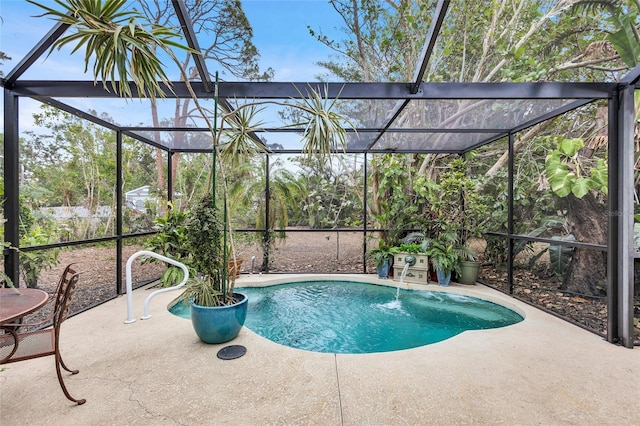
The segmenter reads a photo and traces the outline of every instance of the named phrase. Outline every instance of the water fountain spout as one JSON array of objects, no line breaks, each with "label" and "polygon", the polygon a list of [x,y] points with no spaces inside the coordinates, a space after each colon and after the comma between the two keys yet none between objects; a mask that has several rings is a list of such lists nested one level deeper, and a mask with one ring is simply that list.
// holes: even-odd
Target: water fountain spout
[{"label": "water fountain spout", "polygon": [[396,302],[398,301],[399,297],[399,292],[400,288],[403,284],[404,279],[408,270],[410,267],[415,265],[416,263],[416,257],[410,254],[406,256],[405,257],[405,264],[402,271],[400,276],[400,280],[397,287],[396,296]]},{"label": "water fountain spout", "polygon": [[400,279],[398,283],[396,291],[395,300],[384,304],[382,306],[388,309],[402,309],[401,303],[399,300],[399,296],[400,288],[403,284],[405,276],[406,276],[407,272],[410,267],[415,265],[417,261],[414,255],[410,255],[405,256],[405,264],[402,271],[400,275]]}]

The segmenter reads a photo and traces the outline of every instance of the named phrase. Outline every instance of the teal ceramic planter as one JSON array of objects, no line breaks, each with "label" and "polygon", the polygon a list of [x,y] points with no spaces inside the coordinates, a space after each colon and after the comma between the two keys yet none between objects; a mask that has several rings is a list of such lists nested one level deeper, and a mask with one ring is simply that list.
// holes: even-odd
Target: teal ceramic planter
[{"label": "teal ceramic planter", "polygon": [[191,306],[191,319],[193,327],[197,335],[204,343],[213,344],[217,344],[227,342],[235,338],[239,333],[244,324],[246,318],[248,303],[248,299],[246,295],[239,293],[234,293],[235,298],[242,299],[235,305],[216,307],[206,307],[192,303]]}]

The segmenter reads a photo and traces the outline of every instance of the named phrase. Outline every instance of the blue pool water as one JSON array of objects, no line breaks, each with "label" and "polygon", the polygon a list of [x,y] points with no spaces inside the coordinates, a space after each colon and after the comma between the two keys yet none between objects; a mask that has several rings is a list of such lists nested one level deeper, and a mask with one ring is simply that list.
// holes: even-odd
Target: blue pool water
[{"label": "blue pool water", "polygon": [[[396,301],[396,288],[343,281],[314,281],[257,288],[236,288],[240,292],[246,294],[249,299],[245,326],[260,335],[275,342],[295,348],[318,352],[350,354],[394,351],[417,347],[445,340],[466,330],[497,328],[517,323],[524,319],[518,314],[500,305],[472,297],[440,292],[400,290],[399,297]],[[188,307],[178,304],[170,309],[172,313],[186,318],[190,315]]]}]

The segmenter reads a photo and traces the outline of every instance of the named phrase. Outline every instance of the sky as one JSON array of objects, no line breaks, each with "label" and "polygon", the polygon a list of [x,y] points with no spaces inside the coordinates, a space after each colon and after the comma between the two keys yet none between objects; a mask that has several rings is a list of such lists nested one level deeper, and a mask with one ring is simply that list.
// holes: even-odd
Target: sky
[{"label": "sky", "polygon": [[[248,19],[254,30],[253,41],[261,55],[260,64],[263,69],[270,67],[275,69],[275,81],[312,81],[322,70],[315,63],[320,60],[326,60],[332,51],[313,39],[308,32],[307,25],[330,35],[338,35],[341,25],[338,15],[329,4],[327,0],[244,0],[242,4]],[[0,49],[13,59],[4,63],[2,69],[6,74],[46,33],[54,24],[49,18],[35,18],[41,10],[23,0],[0,0]],[[30,79],[41,78],[45,72],[48,79],[76,79],[83,78],[81,56],[76,60],[65,55],[52,55],[45,61],[40,60],[23,78]],[[56,5],[50,0],[40,0],[45,4]]]},{"label": "sky", "polygon": [[[275,72],[274,81],[315,81],[325,71],[316,65],[318,61],[328,59],[333,52],[310,36],[307,26],[311,26],[315,31],[341,38],[340,30],[342,26],[339,16],[326,0],[243,0],[242,5],[254,33],[253,41],[260,54],[259,64],[262,70],[272,68]],[[0,0],[0,50],[12,59],[4,62],[1,69],[7,74],[46,34],[54,26],[54,21],[47,17],[36,17],[43,10],[23,0]],[[85,74],[82,54],[70,55],[68,50],[54,53],[35,62],[21,78],[35,80],[88,80],[94,77],[90,74]],[[151,116],[145,108],[131,108],[137,101],[121,102],[107,100],[76,98],[65,100],[68,104],[85,111],[89,110],[106,111],[121,125],[151,124]],[[20,130],[26,131],[34,128],[32,115],[40,109],[40,103],[22,97],[20,104]],[[39,0],[44,4],[57,8],[53,0]],[[167,107],[166,116],[171,116],[173,105]],[[234,80],[230,75],[221,75],[222,80]],[[178,79],[177,70],[174,76],[169,72],[169,78]],[[4,125],[4,116],[0,113],[0,125]],[[210,62],[209,72],[217,71]],[[0,112],[4,108],[0,102]]]},{"label": "sky", "polygon": [[[327,60],[333,52],[309,35],[308,26],[331,36],[342,37],[340,30],[342,26],[339,16],[326,0],[243,0],[243,8],[254,32],[253,41],[260,54],[259,66],[264,70],[270,67],[275,71],[274,81],[317,81],[317,76],[325,71],[315,64],[321,60]],[[52,27],[55,23],[49,18],[36,17],[42,10],[23,0],[0,0],[0,50],[13,59],[4,62],[1,69],[7,74]],[[39,60],[20,78],[27,79],[87,80],[92,78],[91,74],[85,75],[82,54],[70,56],[68,52],[56,52]],[[94,109],[101,111],[107,110],[117,123],[124,125],[150,124],[150,114],[143,108],[138,108],[137,117],[122,101],[107,105],[111,101],[79,98],[68,100],[69,104],[83,110]],[[32,115],[41,108],[38,102],[23,98],[20,105],[21,131],[32,129]],[[39,0],[44,4],[57,7],[51,0]],[[210,73],[216,71],[212,64],[208,64]],[[169,109],[174,107],[172,103],[167,108],[167,116],[171,115]],[[229,75],[222,75],[222,79],[233,80]],[[3,125],[3,115],[0,115],[0,125]]]},{"label": "sky", "polygon": [[306,26],[310,26],[315,30],[331,35],[340,36],[339,32],[342,24],[336,11],[324,0],[281,1],[259,0],[243,1],[245,12],[254,30],[254,42],[261,54],[261,64],[265,67],[271,67],[276,71],[275,80],[280,81],[309,81],[314,80],[316,75],[324,71],[314,64],[320,60],[325,60],[334,52],[312,38]]}]

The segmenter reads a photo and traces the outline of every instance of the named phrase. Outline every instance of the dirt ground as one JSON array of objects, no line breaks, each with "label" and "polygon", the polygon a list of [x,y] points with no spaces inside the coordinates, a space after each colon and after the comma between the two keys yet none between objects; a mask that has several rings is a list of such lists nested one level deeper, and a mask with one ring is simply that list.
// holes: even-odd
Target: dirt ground
[{"label": "dirt ground", "polygon": [[[278,242],[269,260],[270,273],[375,273],[375,266],[369,261],[365,271],[363,264],[363,235],[357,232],[337,232],[333,231],[313,232],[295,228],[286,239]],[[58,277],[67,264],[74,263],[82,273],[74,299],[72,310],[78,312],[117,296],[116,283],[116,251],[114,247],[76,247],[60,251],[59,264],[55,267],[42,272],[37,287],[49,292],[55,291]],[[560,290],[558,280],[539,271],[517,270],[514,275],[514,296],[541,308],[559,315],[601,335],[606,335],[607,306],[605,298],[591,298],[565,293]],[[241,273],[260,273],[263,260],[262,252],[258,245],[239,244],[239,256],[243,261]],[[134,288],[146,284],[160,276],[163,270],[163,265],[151,263],[141,264],[140,259],[132,263],[132,284]],[[478,280],[506,292],[506,272],[484,263]],[[122,259],[123,293],[125,289],[125,266],[127,261],[136,251],[141,250],[141,246],[125,246]],[[30,322],[45,317],[53,308],[49,305],[29,318]],[[636,300],[635,318],[640,318],[640,300]],[[635,327],[636,340],[640,340],[640,328]]]}]

